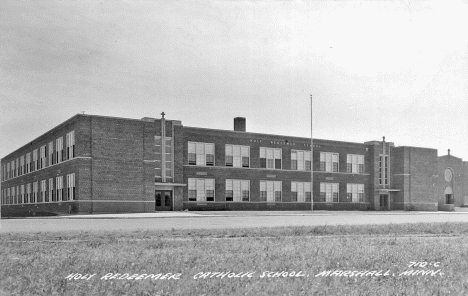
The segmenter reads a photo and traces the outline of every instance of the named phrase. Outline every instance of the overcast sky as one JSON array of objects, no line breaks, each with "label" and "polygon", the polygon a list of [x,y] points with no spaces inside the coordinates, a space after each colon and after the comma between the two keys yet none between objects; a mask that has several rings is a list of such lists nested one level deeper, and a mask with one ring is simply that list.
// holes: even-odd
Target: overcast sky
[{"label": "overcast sky", "polygon": [[90,1],[44,1],[2,0],[0,6],[0,158],[78,113],[134,118],[159,117],[163,110],[169,119],[181,120],[184,125],[232,130],[235,116],[247,117],[247,131],[310,137],[310,94],[313,95],[313,138],[359,142],[381,139],[383,135],[397,146],[414,146],[435,148],[444,156],[449,147],[454,155],[468,161],[468,1],[145,1],[116,0]]}]

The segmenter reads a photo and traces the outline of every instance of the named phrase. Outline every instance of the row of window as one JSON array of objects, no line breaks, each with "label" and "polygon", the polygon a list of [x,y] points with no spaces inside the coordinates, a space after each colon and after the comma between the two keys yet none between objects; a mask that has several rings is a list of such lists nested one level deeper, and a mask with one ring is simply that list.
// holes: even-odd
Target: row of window
[{"label": "row of window", "polygon": [[[215,201],[215,179],[188,178],[188,200],[200,202],[211,201]],[[246,202],[250,201],[250,180],[227,179],[225,182],[225,195],[226,201],[237,202]],[[260,201],[273,202],[282,202],[282,181],[260,181]],[[311,202],[312,195],[310,182],[299,182],[291,181],[291,202]],[[320,183],[320,195],[313,200],[320,202],[339,202],[339,183]],[[344,201],[351,202],[364,202],[364,184],[359,184],[347,183],[347,193]]]},{"label": "row of window", "polygon": [[66,146],[63,150],[63,137],[57,138],[55,141],[55,151],[54,148],[54,141],[50,141],[48,145],[44,145],[39,148],[32,151],[32,157],[30,152],[15,159],[2,166],[2,181],[17,177],[61,162],[75,157],[75,139],[74,130],[66,135]]},{"label": "row of window", "polygon": [[[200,166],[214,166],[215,162],[214,143],[210,143],[188,142],[188,164]],[[250,147],[248,146],[225,144],[225,166],[230,167],[250,167]],[[275,169],[282,169],[282,148],[274,148],[260,147],[260,168]],[[297,150],[291,150],[291,170],[311,171],[311,151]],[[320,152],[320,170],[328,172],[339,172],[339,153]],[[351,173],[364,173],[364,155],[347,154],[347,163],[346,172]]]},{"label": "row of window", "polygon": [[1,202],[3,205],[22,204],[31,204],[38,203],[57,202],[71,200],[75,200],[75,174],[68,174],[66,177],[66,187],[64,187],[63,176],[60,176],[46,180],[37,181],[32,183],[24,184],[3,189],[1,193]]}]

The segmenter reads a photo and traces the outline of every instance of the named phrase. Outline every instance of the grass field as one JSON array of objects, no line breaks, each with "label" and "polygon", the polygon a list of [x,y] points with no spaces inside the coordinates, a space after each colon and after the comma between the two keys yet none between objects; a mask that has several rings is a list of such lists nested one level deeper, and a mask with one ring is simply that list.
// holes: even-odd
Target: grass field
[{"label": "grass field", "polygon": [[[335,226],[243,229],[237,230],[191,230],[116,232],[38,233],[30,234],[2,234],[0,245],[0,295],[7,295],[450,295],[468,294],[468,223],[366,226]],[[420,271],[418,275],[409,274],[408,270]],[[425,262],[412,267],[410,262]],[[71,273],[75,279],[66,279]]]}]

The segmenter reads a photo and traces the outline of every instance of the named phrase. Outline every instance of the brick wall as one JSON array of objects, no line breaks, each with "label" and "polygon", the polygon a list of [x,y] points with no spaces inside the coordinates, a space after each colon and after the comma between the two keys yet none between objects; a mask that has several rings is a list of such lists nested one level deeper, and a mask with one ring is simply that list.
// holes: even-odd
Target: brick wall
[{"label": "brick wall", "polygon": [[[291,202],[291,181],[310,182],[310,171],[303,171],[291,170],[291,150],[310,150],[310,139],[304,138],[270,135],[240,132],[184,127],[184,149],[183,153],[184,167],[184,183],[188,183],[188,178],[206,178],[215,179],[215,202],[206,202],[197,206],[197,202],[188,202],[188,188],[184,187],[184,207],[192,209],[214,208],[225,209],[297,209],[310,210],[310,203]],[[320,194],[320,182],[339,183],[339,193],[340,203],[326,203],[314,202],[314,208],[319,209],[331,208],[339,210],[344,209],[367,209],[370,202],[360,203],[346,202],[347,183],[354,183],[365,184],[365,190],[366,198],[370,193],[369,178],[372,165],[368,155],[368,147],[363,144],[321,140],[314,140],[314,169],[319,171],[320,151],[327,152],[339,153],[339,173],[314,172],[314,182],[313,195],[317,198]],[[215,143],[215,167],[188,166],[188,141]],[[225,179],[235,179],[250,180],[250,202],[225,202]],[[250,146],[250,168],[225,167],[225,144]],[[260,201],[260,180],[282,181],[282,203],[268,203]],[[282,170],[260,168],[260,147],[282,148]],[[347,154],[360,154],[365,156],[365,174],[346,173],[347,163]]]},{"label": "brick wall", "polygon": [[[2,216],[25,216],[35,214],[41,215],[48,214],[68,213],[71,204],[75,212],[80,209],[78,201],[82,196],[84,199],[89,192],[85,184],[82,189],[78,181],[81,175],[86,175],[86,171],[85,167],[89,167],[89,159],[83,158],[90,152],[86,144],[80,145],[81,141],[86,138],[87,126],[81,115],[76,115],[68,120],[42,135],[3,158],[1,162],[2,165],[7,163],[31,152],[31,161],[33,150],[38,149],[38,159],[40,156],[39,151],[40,147],[46,145],[47,149],[45,166],[42,168],[2,182],[2,189],[31,184],[31,193],[32,191],[32,183],[37,181],[39,189],[38,196],[40,193],[40,182],[46,179],[46,187],[48,192],[49,180],[51,177],[54,182],[54,191],[56,187],[55,177],[63,176],[63,187],[67,189],[67,175],[74,173],[76,182],[75,187],[75,196],[73,201],[52,202],[31,204],[2,205]],[[54,152],[56,148],[56,139],[63,137],[63,148],[66,152],[66,134],[72,131],[75,131],[75,158],[68,160],[49,166],[49,143],[53,142]]]},{"label": "brick wall", "polygon": [[400,190],[396,195],[396,209],[405,209],[410,205],[416,210],[422,210],[433,211],[437,210],[436,182],[437,170],[437,150],[428,148],[408,147],[399,147],[394,149],[394,164],[395,168],[394,175],[394,187]]}]

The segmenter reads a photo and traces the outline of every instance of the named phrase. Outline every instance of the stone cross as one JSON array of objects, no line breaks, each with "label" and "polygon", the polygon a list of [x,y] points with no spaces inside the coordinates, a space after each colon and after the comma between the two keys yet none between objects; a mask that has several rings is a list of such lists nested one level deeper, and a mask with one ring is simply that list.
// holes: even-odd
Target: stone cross
[{"label": "stone cross", "polygon": [[163,119],[165,115],[165,113],[164,112],[161,113],[162,117]]}]

